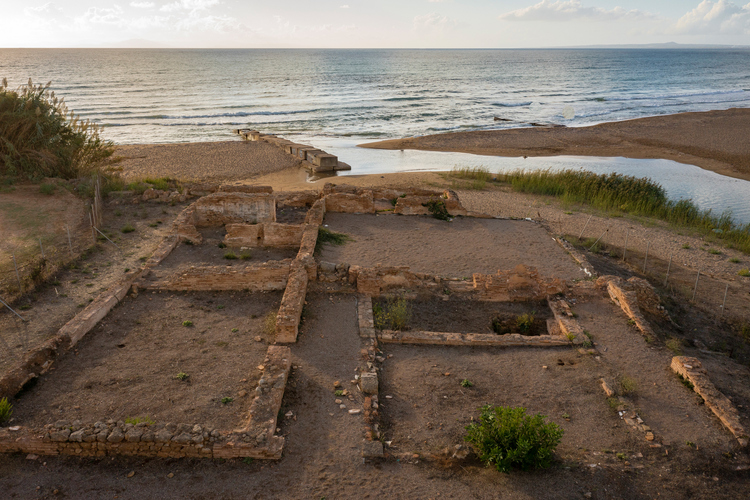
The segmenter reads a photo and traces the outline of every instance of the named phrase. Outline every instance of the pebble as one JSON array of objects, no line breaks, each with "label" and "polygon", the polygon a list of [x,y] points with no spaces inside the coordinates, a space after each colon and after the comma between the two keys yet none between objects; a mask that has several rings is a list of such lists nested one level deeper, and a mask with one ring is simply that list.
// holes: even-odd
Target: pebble
[{"label": "pebble", "polygon": [[335,402],[337,404],[341,404],[342,402],[342,400],[340,399],[336,399]]},{"label": "pebble", "polygon": [[337,380],[338,381],[335,381],[333,385],[334,385],[334,388],[338,388],[341,387],[341,382]]},{"label": "pebble", "polygon": [[261,342],[262,340],[263,339],[259,336],[257,336],[253,339],[257,342]]},{"label": "pebble", "polygon": [[351,409],[350,411],[349,409],[349,414],[354,415],[360,414],[362,410],[360,409]]},{"label": "pebble", "polygon": [[135,475],[135,471],[131,471],[127,474],[127,478],[131,478]]},{"label": "pebble", "polygon": [[172,478],[174,477],[174,473],[169,472],[171,473],[167,474],[167,478]]},{"label": "pebble", "polygon": [[34,454],[28,454],[26,457],[27,460],[36,460],[40,457],[38,455]]},{"label": "pebble", "polygon": [[245,397],[247,395],[247,391],[245,390],[240,390],[238,393],[238,397]]},{"label": "pebble", "polygon": [[346,409],[346,405],[344,404],[340,404],[340,409]]},{"label": "pebble", "polygon": [[385,398],[387,399],[391,399],[394,397],[390,395],[386,395]]}]

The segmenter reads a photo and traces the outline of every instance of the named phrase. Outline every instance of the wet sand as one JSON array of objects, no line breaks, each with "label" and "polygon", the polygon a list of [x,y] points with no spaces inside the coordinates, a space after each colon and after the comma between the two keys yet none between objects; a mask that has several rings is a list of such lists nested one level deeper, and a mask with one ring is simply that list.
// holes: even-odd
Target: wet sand
[{"label": "wet sand", "polygon": [[581,127],[530,128],[449,133],[383,141],[359,145],[361,147],[379,149],[407,149],[456,152],[498,156],[552,156],[563,155],[619,157],[650,159],[666,159],[693,165],[731,177],[750,180],[750,109],[731,109],[720,111],[698,112],[653,117]]}]

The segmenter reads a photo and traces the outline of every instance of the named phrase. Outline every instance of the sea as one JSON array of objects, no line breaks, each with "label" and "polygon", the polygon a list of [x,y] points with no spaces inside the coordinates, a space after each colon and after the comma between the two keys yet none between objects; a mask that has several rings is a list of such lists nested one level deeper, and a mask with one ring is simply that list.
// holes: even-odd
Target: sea
[{"label": "sea", "polygon": [[[0,49],[0,78],[6,77],[11,88],[32,81],[45,83],[79,115],[101,126],[103,137],[121,144],[236,140],[231,129],[251,128],[329,149],[353,166],[353,173],[451,169],[454,165],[497,164],[504,159],[418,152],[379,153],[355,147],[358,143],[455,131],[503,129],[555,124],[572,127],[674,113],[750,107],[750,49],[557,49],[489,50],[141,49]],[[666,163],[624,159],[604,159],[592,165],[627,173],[634,165],[665,186],[671,196],[695,198],[702,206],[722,211],[728,209],[750,221],[750,208],[743,197],[730,206],[720,200],[736,196],[717,194],[718,204],[704,200],[692,188],[676,190],[658,176]],[[692,185],[706,191],[706,179],[698,175]],[[747,193],[750,184],[742,180],[735,191]],[[547,168],[557,168],[554,159],[546,159]],[[591,168],[591,161],[580,160],[581,168]]]}]

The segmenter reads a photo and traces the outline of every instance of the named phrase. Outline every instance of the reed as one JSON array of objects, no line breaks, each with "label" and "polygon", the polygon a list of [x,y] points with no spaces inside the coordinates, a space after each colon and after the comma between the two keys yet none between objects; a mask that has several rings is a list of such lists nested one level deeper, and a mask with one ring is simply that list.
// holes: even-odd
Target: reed
[{"label": "reed", "polygon": [[3,78],[0,88],[0,175],[25,177],[32,180],[50,177],[73,179],[93,173],[103,161],[114,153],[114,143],[100,138],[98,126],[87,120],[82,120],[67,108],[63,100],[58,98],[49,89],[50,83],[34,85],[31,79],[24,85],[15,90],[9,90],[7,80]]},{"label": "reed", "polygon": [[618,211],[630,214],[658,218],[676,226],[691,228],[706,236],[710,240],[720,242],[725,246],[737,249],[745,253],[750,253],[750,224],[740,225],[733,220],[731,213],[727,212],[717,215],[710,210],[701,210],[690,200],[683,199],[675,201],[668,198],[663,187],[647,178],[639,178],[615,173],[603,174],[574,170],[553,171],[549,170],[533,171],[518,170],[498,175],[497,181],[509,183],[516,191],[560,197],[564,202],[587,204],[604,211]]}]

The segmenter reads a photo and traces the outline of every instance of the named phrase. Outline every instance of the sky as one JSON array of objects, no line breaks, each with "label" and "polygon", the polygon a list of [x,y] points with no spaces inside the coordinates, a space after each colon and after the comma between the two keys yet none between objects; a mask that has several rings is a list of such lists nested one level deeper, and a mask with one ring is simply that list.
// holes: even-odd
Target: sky
[{"label": "sky", "polygon": [[0,47],[67,47],[148,46],[207,48],[509,48],[658,43],[750,45],[750,4],[728,0],[345,0],[26,0],[0,0]]}]

